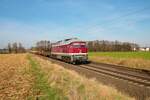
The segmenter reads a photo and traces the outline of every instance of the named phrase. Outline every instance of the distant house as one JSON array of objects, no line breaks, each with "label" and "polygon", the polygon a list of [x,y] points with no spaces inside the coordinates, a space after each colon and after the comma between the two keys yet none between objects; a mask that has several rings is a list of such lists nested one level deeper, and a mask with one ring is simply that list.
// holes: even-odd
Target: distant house
[{"label": "distant house", "polygon": [[148,47],[141,47],[140,46],[139,51],[150,51],[150,48]]},{"label": "distant house", "polygon": [[150,48],[145,48],[146,51],[150,51]]},{"label": "distant house", "polygon": [[133,51],[137,51],[137,48],[133,48]]}]

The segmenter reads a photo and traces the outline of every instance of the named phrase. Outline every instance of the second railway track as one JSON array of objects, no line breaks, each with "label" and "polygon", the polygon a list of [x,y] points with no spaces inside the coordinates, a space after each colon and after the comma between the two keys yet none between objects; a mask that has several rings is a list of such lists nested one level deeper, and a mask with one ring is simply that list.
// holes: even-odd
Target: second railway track
[{"label": "second railway track", "polygon": [[94,64],[87,64],[85,65],[79,65],[79,67],[95,72],[99,74],[103,74],[108,75],[112,77],[114,77],[120,79],[125,80],[129,82],[131,82],[138,85],[143,86],[150,88],[150,77],[141,75],[138,73],[136,74],[135,72],[127,71],[124,70],[124,71],[117,69],[116,69],[109,67],[101,66]]}]

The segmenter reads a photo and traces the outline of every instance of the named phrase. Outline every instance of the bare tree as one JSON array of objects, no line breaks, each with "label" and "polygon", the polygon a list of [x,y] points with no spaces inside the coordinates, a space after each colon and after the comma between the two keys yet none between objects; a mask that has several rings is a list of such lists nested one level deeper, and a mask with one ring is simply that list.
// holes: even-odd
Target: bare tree
[{"label": "bare tree", "polygon": [[12,44],[12,48],[14,53],[18,53],[18,46],[16,42]]},{"label": "bare tree", "polygon": [[8,50],[10,54],[12,51],[11,43],[8,43]]},{"label": "bare tree", "polygon": [[25,48],[23,47],[21,43],[19,43],[18,50],[19,53],[21,53],[25,52]]}]

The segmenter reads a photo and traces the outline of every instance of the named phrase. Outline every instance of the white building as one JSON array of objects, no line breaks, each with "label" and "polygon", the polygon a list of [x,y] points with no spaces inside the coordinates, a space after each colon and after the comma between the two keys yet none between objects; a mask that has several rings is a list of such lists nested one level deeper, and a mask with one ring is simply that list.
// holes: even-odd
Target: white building
[{"label": "white building", "polygon": [[146,48],[145,51],[150,51],[150,48]]},{"label": "white building", "polygon": [[150,51],[150,48],[148,47],[142,47],[138,49],[140,50],[138,51]]}]

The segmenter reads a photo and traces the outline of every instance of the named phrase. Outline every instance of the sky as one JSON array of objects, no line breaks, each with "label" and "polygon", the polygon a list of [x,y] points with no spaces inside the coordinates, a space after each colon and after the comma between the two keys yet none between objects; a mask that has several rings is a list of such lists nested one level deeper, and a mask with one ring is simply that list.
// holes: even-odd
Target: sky
[{"label": "sky", "polygon": [[140,44],[142,46],[150,46],[150,0],[0,0],[0,48],[6,47],[9,42],[21,42],[25,47],[29,47],[33,45],[40,40],[49,40],[53,42],[56,41],[68,38],[76,37],[82,40],[108,40],[112,41],[116,40],[126,42],[131,42]]}]

